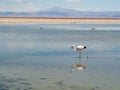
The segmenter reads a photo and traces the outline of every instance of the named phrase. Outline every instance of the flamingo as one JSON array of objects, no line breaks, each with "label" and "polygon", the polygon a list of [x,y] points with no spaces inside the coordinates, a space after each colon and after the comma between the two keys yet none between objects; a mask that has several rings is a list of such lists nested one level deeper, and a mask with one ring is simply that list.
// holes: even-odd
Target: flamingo
[{"label": "flamingo", "polygon": [[40,30],[44,28],[43,26],[40,26]]},{"label": "flamingo", "polygon": [[91,27],[91,30],[96,30],[96,28],[95,27]]},{"label": "flamingo", "polygon": [[[79,51],[79,59],[81,56],[81,51],[87,48],[86,46],[82,45],[77,45],[79,46],[72,45],[71,48],[72,49],[76,50],[74,51]],[[87,54],[87,53],[86,52],[86,54]],[[87,57],[88,59],[88,56]]]},{"label": "flamingo", "polygon": [[74,49],[76,50],[74,51],[81,51],[87,48],[85,47],[87,46],[81,45],[77,45],[79,46],[72,45],[71,48]]},{"label": "flamingo", "polygon": [[[80,70],[82,70],[86,68],[86,66],[82,64],[81,63],[81,51],[82,51],[87,48],[87,47],[83,45],[79,45],[77,46],[73,45],[72,44],[71,49],[75,49],[74,50],[79,52],[79,64],[76,64],[70,68],[72,69],[70,70],[74,71],[75,69]],[[86,52],[87,57],[88,59],[88,56]]]}]

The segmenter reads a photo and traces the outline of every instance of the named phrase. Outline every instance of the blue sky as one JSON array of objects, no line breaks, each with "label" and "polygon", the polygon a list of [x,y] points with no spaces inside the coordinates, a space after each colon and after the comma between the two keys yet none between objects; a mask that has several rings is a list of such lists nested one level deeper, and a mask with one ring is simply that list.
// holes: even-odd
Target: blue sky
[{"label": "blue sky", "polygon": [[35,11],[44,10],[54,7],[59,7],[69,9],[75,9],[85,11],[120,11],[120,0],[0,0],[0,11],[17,11],[15,12],[28,11],[26,12]]}]

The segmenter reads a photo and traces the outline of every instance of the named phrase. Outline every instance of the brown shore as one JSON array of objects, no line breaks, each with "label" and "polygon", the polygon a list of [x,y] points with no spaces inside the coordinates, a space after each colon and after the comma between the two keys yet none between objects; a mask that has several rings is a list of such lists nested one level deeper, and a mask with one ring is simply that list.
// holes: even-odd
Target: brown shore
[{"label": "brown shore", "polygon": [[34,23],[39,24],[120,24],[120,18],[40,18],[26,17],[0,17],[0,24],[22,24],[26,23],[29,24],[34,24],[32,23],[36,24]]}]

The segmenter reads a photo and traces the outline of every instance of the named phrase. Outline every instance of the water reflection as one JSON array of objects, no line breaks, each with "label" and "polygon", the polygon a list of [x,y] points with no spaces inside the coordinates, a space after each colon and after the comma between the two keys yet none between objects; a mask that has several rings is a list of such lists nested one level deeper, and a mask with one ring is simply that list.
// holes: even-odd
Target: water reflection
[{"label": "water reflection", "polygon": [[82,60],[83,62],[82,57],[77,57],[79,58],[79,62],[71,66],[71,72],[75,71],[76,70],[82,70],[86,69],[86,64],[87,64],[85,60],[84,61],[83,63]]},{"label": "water reflection", "polygon": [[77,70],[81,70],[86,69],[86,66],[82,64],[76,64],[71,67],[71,71]]}]

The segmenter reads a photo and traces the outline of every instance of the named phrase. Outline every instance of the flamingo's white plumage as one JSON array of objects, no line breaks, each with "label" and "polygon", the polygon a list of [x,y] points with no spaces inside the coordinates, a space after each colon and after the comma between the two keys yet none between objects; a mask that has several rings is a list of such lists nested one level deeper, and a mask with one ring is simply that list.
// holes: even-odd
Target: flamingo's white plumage
[{"label": "flamingo's white plumage", "polygon": [[78,45],[78,46],[73,45],[70,47],[76,51],[81,51],[87,48],[85,47],[87,46],[82,45]]}]

